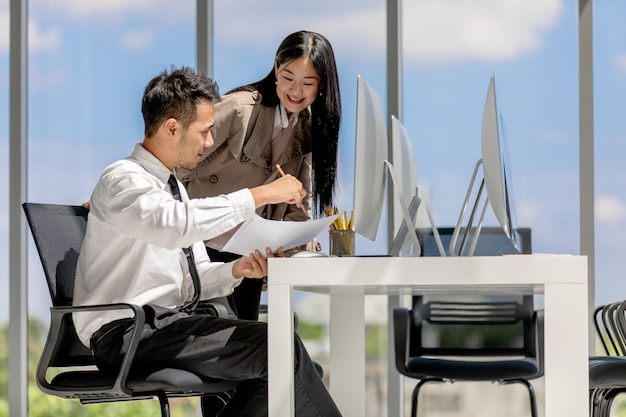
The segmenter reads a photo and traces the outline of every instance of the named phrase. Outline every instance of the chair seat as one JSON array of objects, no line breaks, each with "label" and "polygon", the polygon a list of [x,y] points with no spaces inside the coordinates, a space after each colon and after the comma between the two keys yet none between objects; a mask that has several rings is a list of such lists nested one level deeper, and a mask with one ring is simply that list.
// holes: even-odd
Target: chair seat
[{"label": "chair seat", "polygon": [[603,356],[599,357],[593,357],[589,358],[589,379],[590,389],[609,388],[626,388],[626,380],[624,377],[626,374],[626,357],[608,356]]},{"label": "chair seat", "polygon": [[238,386],[238,381],[231,381],[201,377],[196,374],[185,370],[172,368],[165,368],[150,372],[134,372],[130,374],[127,383],[130,389],[137,392],[146,391],[161,390],[167,392],[184,390],[205,393],[214,393],[232,390]]},{"label": "chair seat", "polygon": [[[144,371],[132,372],[127,379],[127,387],[136,394],[158,391],[169,392],[184,392],[215,393],[232,390],[239,384],[235,381],[228,381],[201,377],[189,371],[171,368],[166,368],[153,371]],[[87,387],[91,390],[95,387],[111,387],[115,381],[115,376],[105,374],[95,371],[74,371],[64,372],[58,375],[52,380],[52,384],[58,388],[77,389]]]},{"label": "chair seat", "polygon": [[540,376],[541,371],[539,364],[536,360],[528,358],[511,359],[503,360],[466,360],[442,359],[423,357],[416,357],[410,359],[407,363],[407,370],[413,374],[415,378],[423,379],[430,378],[437,378],[453,380],[482,381],[489,381],[515,379],[531,379]]}]

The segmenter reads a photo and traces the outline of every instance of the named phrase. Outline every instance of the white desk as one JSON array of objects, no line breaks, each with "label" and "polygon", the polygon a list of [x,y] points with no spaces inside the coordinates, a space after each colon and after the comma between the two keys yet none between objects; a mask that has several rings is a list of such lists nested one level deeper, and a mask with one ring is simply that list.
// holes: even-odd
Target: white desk
[{"label": "white desk", "polygon": [[292,417],[294,412],[293,385],[293,289],[331,294],[330,347],[330,392],[345,417],[364,417],[365,413],[364,294],[396,294],[453,291],[464,291],[498,293],[525,293],[544,294],[545,398],[545,417],[583,417],[588,415],[588,332],[587,259],[583,256],[516,255],[491,257],[458,257],[392,258],[388,257],[294,258],[269,259],[268,292],[269,417]]}]

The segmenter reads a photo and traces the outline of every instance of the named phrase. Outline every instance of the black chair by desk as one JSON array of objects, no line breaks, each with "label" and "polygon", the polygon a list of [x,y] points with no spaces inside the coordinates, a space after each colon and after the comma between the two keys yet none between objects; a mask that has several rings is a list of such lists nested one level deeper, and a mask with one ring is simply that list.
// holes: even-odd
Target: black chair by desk
[{"label": "black chair by desk", "polygon": [[604,349],[606,356],[594,356],[589,358],[590,417],[609,417],[614,399],[620,394],[626,392],[626,300],[597,307],[594,312],[594,323]]},{"label": "black chair by desk", "polygon": [[[128,304],[119,304],[72,307],[73,286],[77,260],[82,244],[86,228],[88,211],[82,207],[61,205],[25,203],[23,208],[39,254],[52,300],[50,329],[37,369],[36,378],[38,386],[44,393],[68,399],[77,399],[84,404],[134,400],[159,399],[162,417],[170,417],[168,397],[173,397],[209,395],[219,399],[218,404],[225,404],[230,397],[229,393],[237,387],[237,382],[203,378],[187,370],[168,368],[145,370],[132,367],[133,358],[140,336],[138,330],[133,333],[129,350],[118,373],[114,374],[104,373],[97,369],[90,351],[78,339],[72,321],[72,313],[84,311],[101,311],[115,309],[129,309],[134,312],[135,328],[142,329],[144,321],[144,312],[139,306]],[[217,411],[202,409],[205,416],[214,415]]]},{"label": "black chair by desk", "polygon": [[[434,382],[473,381],[496,381],[504,384],[519,383],[525,385],[529,392],[531,416],[537,417],[535,392],[529,380],[543,376],[543,312],[534,310],[533,295],[483,295],[467,294],[426,294],[414,296],[412,309],[395,308],[393,313],[396,367],[401,374],[419,380],[412,393],[411,417],[417,416],[419,391],[423,385]],[[499,228],[483,228],[474,256],[519,253]],[[440,256],[430,230],[419,230],[423,256]],[[531,253],[530,240],[530,229],[519,229],[522,240],[522,253]],[[453,233],[453,228],[439,228],[439,234],[446,248]]]}]

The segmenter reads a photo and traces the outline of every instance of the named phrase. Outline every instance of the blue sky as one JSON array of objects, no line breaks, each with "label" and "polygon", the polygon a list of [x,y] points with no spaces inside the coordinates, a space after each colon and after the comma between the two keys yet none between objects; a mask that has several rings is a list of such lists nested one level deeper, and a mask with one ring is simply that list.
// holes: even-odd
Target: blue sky
[{"label": "blue sky", "polygon": [[[571,0],[531,0],[523,2],[496,0],[404,0],[404,123],[411,135],[422,188],[426,191],[430,208],[439,226],[454,226],[475,162],[480,156],[480,122],[490,74],[495,73],[499,108],[505,120],[517,224],[532,228],[535,253],[579,253],[578,139],[578,2]],[[81,0],[30,1],[29,33],[29,201],[79,203],[86,200],[101,170],[109,163],[128,154],[134,143],[143,139],[139,104],[143,87],[152,76],[171,65],[195,65],[195,1],[131,0],[88,2]],[[383,0],[318,1],[314,2],[215,0],[215,78],[223,90],[263,77],[270,70],[277,45],[288,33],[304,28],[322,33],[333,43],[339,68],[343,110],[337,203],[340,209],[352,208],[356,77],[359,73],[385,98],[385,8]],[[626,74],[626,35],[622,29],[626,6],[619,1],[595,2],[595,19],[596,259],[596,303],[625,298],[623,248],[626,224],[624,109]],[[0,165],[8,166],[8,0],[0,0]],[[7,286],[7,194],[2,193],[0,203],[0,283]],[[47,303],[47,294],[42,289],[35,252],[31,256],[30,303],[37,312]],[[383,228],[376,242],[357,240],[357,253],[382,253],[385,249]]]}]

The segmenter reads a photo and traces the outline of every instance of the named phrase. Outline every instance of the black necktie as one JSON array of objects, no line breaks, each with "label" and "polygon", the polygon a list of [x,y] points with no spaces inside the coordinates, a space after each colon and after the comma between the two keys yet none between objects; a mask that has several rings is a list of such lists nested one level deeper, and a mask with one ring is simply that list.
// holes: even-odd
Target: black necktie
[{"label": "black necktie", "polygon": [[[188,263],[190,275],[191,275],[194,287],[194,295],[192,299],[181,306],[180,310],[191,312],[195,309],[199,301],[201,289],[200,279],[198,273],[195,263],[192,247],[182,248]],[[175,199],[182,201],[182,199],[176,178],[173,174],[168,178],[168,183],[171,189],[172,194]]]}]

